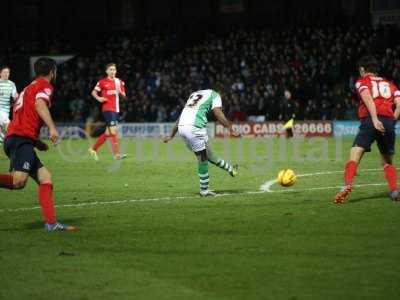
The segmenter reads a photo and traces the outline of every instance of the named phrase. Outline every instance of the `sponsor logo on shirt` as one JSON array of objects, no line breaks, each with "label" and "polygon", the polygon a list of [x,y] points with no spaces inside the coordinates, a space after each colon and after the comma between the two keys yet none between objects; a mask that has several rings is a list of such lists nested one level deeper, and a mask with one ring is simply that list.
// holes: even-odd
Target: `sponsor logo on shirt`
[{"label": "sponsor logo on shirt", "polygon": [[24,170],[29,171],[31,167],[30,163],[28,162],[24,162],[23,167]]},{"label": "sponsor logo on shirt", "polygon": [[49,96],[51,96],[51,89],[47,88],[45,88],[44,91],[44,93],[48,95]]}]

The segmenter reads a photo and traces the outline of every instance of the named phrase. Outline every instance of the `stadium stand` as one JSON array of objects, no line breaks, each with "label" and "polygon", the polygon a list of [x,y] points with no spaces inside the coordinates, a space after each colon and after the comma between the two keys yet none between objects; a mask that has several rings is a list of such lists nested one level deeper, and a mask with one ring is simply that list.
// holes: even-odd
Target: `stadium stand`
[{"label": "stadium stand", "polygon": [[[216,87],[223,90],[223,99],[228,116],[235,121],[245,121],[251,116],[264,116],[266,120],[285,120],[294,112],[299,120],[330,120],[355,118],[356,103],[354,99],[353,87],[357,74],[355,63],[360,56],[366,53],[374,53],[381,61],[381,74],[400,84],[400,47],[392,37],[399,36],[398,28],[390,27],[355,26],[351,27],[292,28],[236,29],[227,34],[210,34],[189,46],[181,47],[176,33],[135,35],[123,33],[113,35],[108,40],[101,42],[89,53],[77,56],[60,67],[55,115],[57,120],[78,122],[95,121],[100,117],[96,103],[89,94],[103,72],[104,65],[111,61],[118,64],[118,76],[126,81],[128,99],[122,106],[122,118],[128,122],[162,122],[175,120],[190,91],[196,88]],[[11,47],[19,48],[23,53],[34,53],[38,44],[24,42],[24,48],[17,44],[1,49],[3,56],[13,63],[18,59]],[[71,45],[64,46],[54,40],[48,48],[49,53],[60,53],[64,48],[73,51]],[[284,90],[289,90],[293,96],[290,100],[284,97]]]}]

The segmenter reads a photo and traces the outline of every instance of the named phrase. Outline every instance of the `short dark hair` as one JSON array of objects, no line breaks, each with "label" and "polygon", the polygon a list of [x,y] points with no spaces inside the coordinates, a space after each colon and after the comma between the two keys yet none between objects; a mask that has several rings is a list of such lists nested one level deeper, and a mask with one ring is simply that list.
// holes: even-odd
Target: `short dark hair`
[{"label": "short dark hair", "polygon": [[110,67],[114,66],[115,68],[116,66],[116,64],[114,63],[108,63],[107,65],[106,63],[105,70],[106,70]]},{"label": "short dark hair", "polygon": [[10,71],[10,67],[7,65],[3,65],[1,66],[0,67],[0,72],[4,70],[5,69],[9,69]]},{"label": "short dark hair", "polygon": [[50,58],[46,57],[40,57],[34,64],[34,71],[36,76],[45,76],[49,75],[51,71],[55,71],[57,67],[56,61]]},{"label": "short dark hair", "polygon": [[367,73],[368,72],[377,73],[379,70],[379,64],[377,59],[372,55],[367,55],[362,57],[361,57],[359,61],[358,62],[358,68],[363,67]]}]

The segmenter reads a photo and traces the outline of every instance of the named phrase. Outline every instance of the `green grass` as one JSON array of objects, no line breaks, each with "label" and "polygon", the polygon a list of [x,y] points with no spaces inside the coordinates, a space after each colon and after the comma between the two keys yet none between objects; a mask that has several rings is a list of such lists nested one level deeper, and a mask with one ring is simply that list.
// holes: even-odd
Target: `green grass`
[{"label": "green grass", "polygon": [[[388,201],[386,185],[356,188],[347,204],[339,206],[331,205],[331,199],[343,179],[340,173],[301,177],[291,191],[274,185],[274,193],[250,194],[245,192],[257,191],[264,182],[274,178],[280,169],[290,167],[300,174],[341,170],[351,143],[346,140],[336,148],[334,139],[328,140],[326,157],[321,157],[323,140],[303,140],[296,149],[289,141],[286,156],[277,138],[270,148],[265,140],[214,140],[213,144],[217,153],[241,163],[240,176],[234,179],[212,165],[210,172],[212,189],[227,195],[211,199],[202,199],[197,196],[198,184],[195,159],[178,139],[169,147],[154,139],[137,139],[125,142],[130,158],[119,163],[112,162],[108,148],[102,149],[100,162],[91,161],[86,155],[87,141],[64,142],[59,147],[41,155],[42,161],[52,170],[59,219],[80,227],[77,233],[44,233],[39,209],[31,209],[37,205],[36,188],[32,182],[22,191],[0,190],[0,299],[278,299],[397,299],[400,294],[399,275],[400,229],[400,206]],[[385,183],[382,171],[362,171],[362,169],[380,168],[377,152],[375,148],[372,154],[366,155],[357,179],[357,184]],[[8,163],[4,156],[0,160],[0,170],[7,170]],[[325,188],[320,190],[306,190],[314,187]],[[81,203],[86,206],[66,206]],[[152,201],[125,201],[147,199]]]}]

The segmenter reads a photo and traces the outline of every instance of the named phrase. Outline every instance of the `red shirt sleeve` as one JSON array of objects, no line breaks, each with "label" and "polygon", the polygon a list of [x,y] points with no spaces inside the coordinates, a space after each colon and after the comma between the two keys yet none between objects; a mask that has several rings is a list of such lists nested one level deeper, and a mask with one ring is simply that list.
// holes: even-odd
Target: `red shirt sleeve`
[{"label": "red shirt sleeve", "polygon": [[360,79],[356,82],[355,87],[356,91],[359,96],[360,96],[361,92],[362,92],[367,89],[369,89],[369,87],[367,81],[364,79]]},{"label": "red shirt sleeve", "polygon": [[95,90],[99,92],[103,91],[102,90],[102,82],[100,81],[98,81],[94,89]]},{"label": "red shirt sleeve", "polygon": [[50,107],[51,102],[51,98],[53,94],[53,89],[49,86],[43,86],[38,89],[35,96],[35,100],[41,99],[45,100],[48,104]]}]

